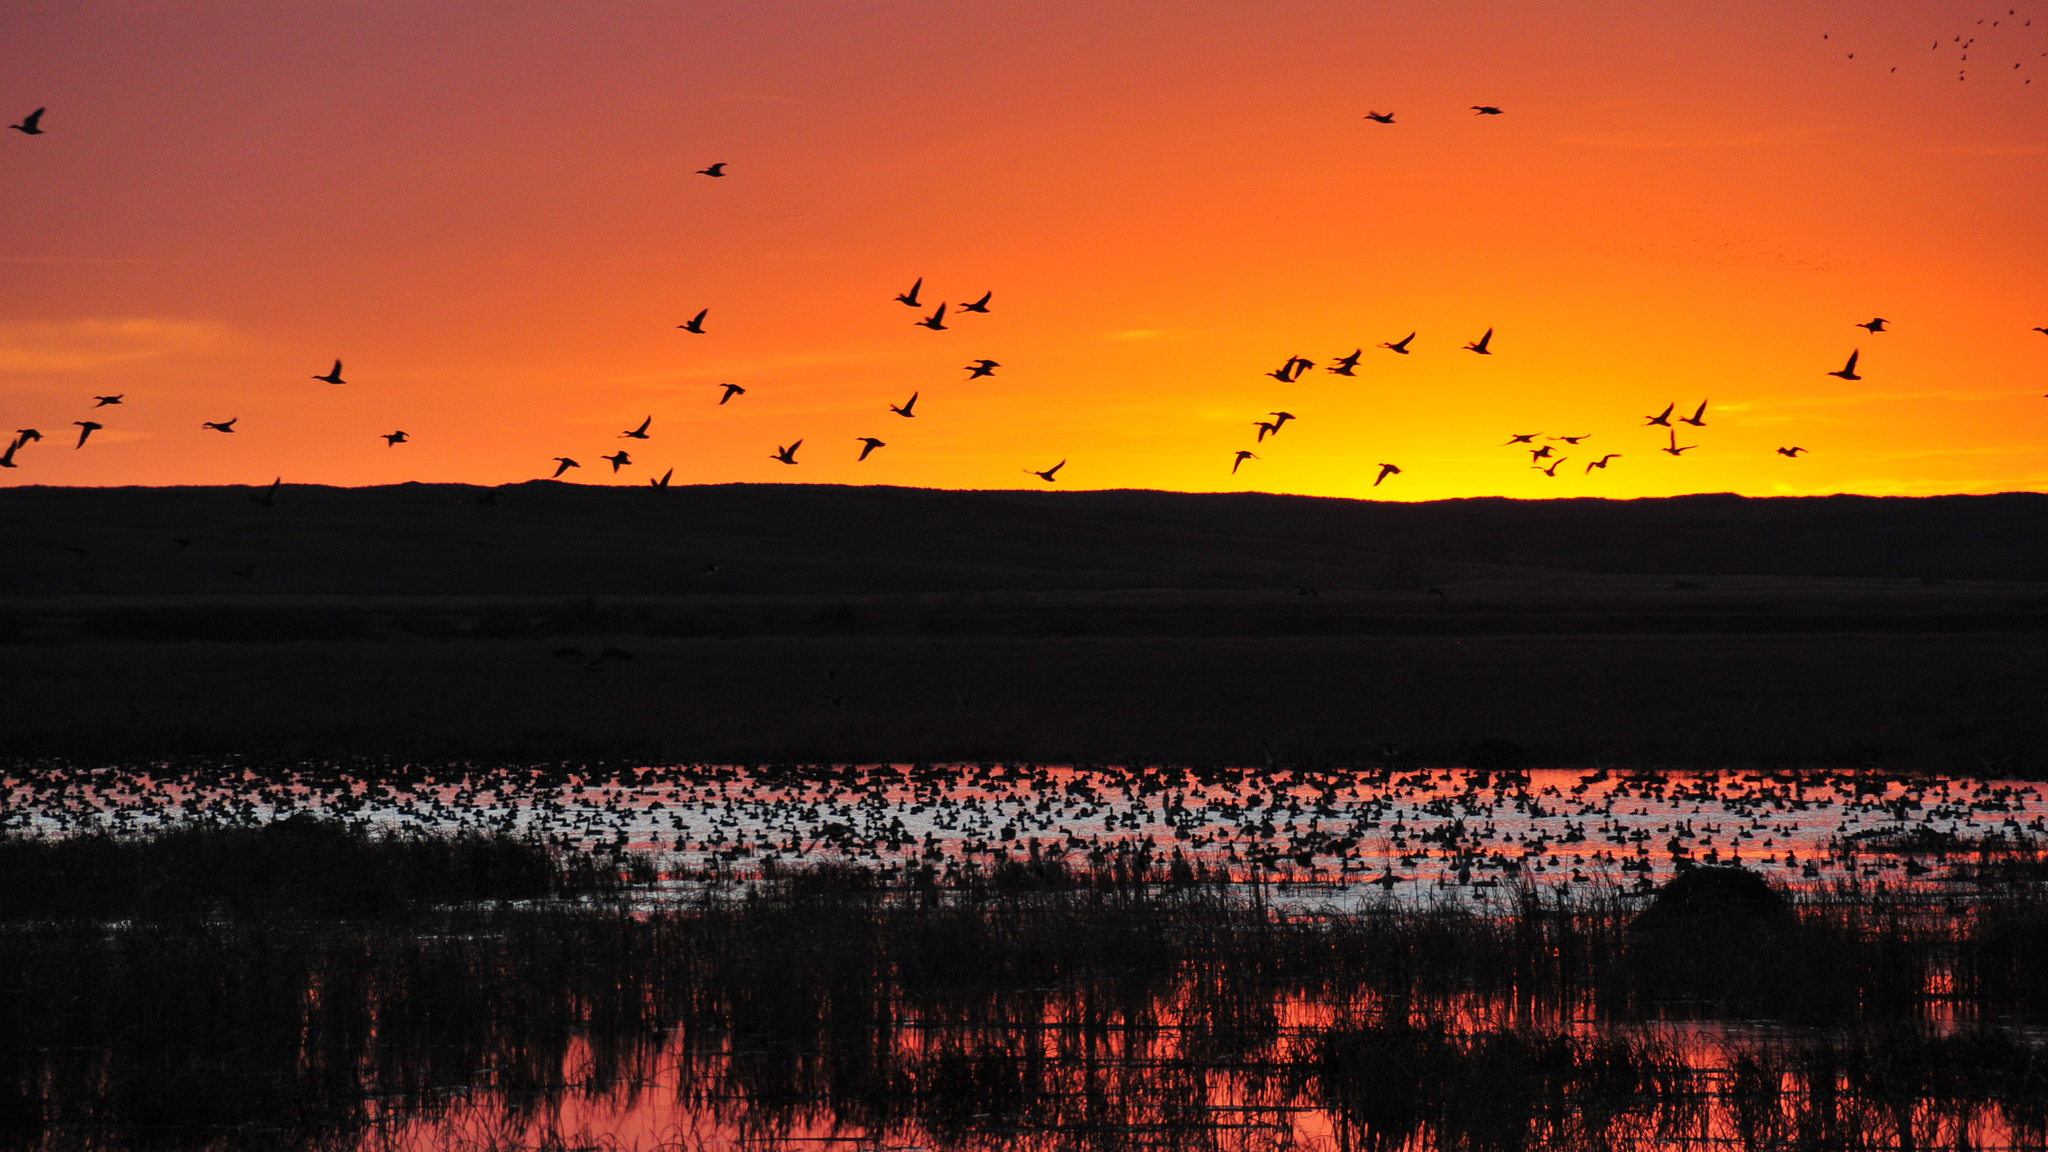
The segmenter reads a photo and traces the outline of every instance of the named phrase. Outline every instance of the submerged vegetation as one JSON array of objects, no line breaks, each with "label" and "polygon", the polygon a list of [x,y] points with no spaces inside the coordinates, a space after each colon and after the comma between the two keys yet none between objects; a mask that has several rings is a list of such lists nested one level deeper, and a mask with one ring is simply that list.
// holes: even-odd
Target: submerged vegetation
[{"label": "submerged vegetation", "polygon": [[[272,827],[0,845],[0,890],[67,882],[61,898],[11,896],[0,925],[0,1144],[19,1147],[573,1146],[596,1113],[675,1108],[661,1143],[784,1142],[831,1133],[934,1146],[1285,1146],[1323,1132],[1350,1146],[1478,1149],[1647,1147],[1731,1139],[1750,1149],[2043,1145],[2048,1055],[2017,1026],[2048,1019],[2048,897],[2022,884],[1968,902],[1876,887],[1804,891],[1778,909],[1669,898],[1658,915],[1615,892],[1517,892],[1501,911],[1383,902],[1341,914],[1316,914],[1132,848],[1078,861],[1014,861],[943,877],[841,865],[775,870],[750,885],[698,881],[664,904],[529,898],[633,891],[634,861],[501,838],[374,837],[302,819]],[[281,866],[277,842],[301,842],[323,864]],[[344,866],[377,882],[337,891],[332,870]],[[219,899],[173,899],[216,880],[227,886]]]}]

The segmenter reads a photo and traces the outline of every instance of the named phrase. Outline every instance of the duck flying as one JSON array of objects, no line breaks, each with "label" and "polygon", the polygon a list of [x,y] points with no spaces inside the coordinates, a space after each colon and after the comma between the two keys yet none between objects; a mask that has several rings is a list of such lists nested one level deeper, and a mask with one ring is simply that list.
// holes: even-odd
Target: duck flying
[{"label": "duck flying", "polygon": [[1380,463],[1379,472],[1372,486],[1377,487],[1387,478],[1392,475],[1400,475],[1402,470],[1396,465],[1389,463]]},{"label": "duck flying", "polygon": [[1855,371],[1860,354],[1860,349],[1853,350],[1843,369],[1826,373],[1848,381],[1857,381],[1863,379]]},{"label": "duck flying", "polygon": [[625,431],[620,434],[620,438],[633,438],[641,440],[649,439],[648,430],[651,424],[651,414],[635,430]]},{"label": "duck flying", "polygon": [[1409,354],[1408,344],[1415,338],[1416,332],[1412,332],[1398,342],[1384,343],[1380,344],[1379,347],[1404,355]]},{"label": "duck flying", "polygon": [[779,446],[771,458],[787,465],[796,465],[795,453],[803,442],[802,438],[785,447]]},{"label": "duck flying", "polygon": [[1279,424],[1270,422],[1254,422],[1255,427],[1259,430],[1257,439],[1260,443],[1269,434],[1278,433]]},{"label": "duck flying", "polygon": [[581,468],[580,463],[571,458],[563,457],[553,458],[558,462],[558,467],[550,478],[558,478],[570,468]]},{"label": "duck flying", "polygon": [[886,443],[878,438],[870,437],[861,437],[856,440],[863,445],[856,462],[864,461],[877,448],[886,447]]},{"label": "duck flying", "polygon": [[1554,450],[1548,445],[1543,445],[1529,450],[1532,457],[1532,462],[1541,459],[1554,455]]},{"label": "duck flying", "polygon": [[1569,436],[1547,437],[1547,439],[1559,442],[1563,442],[1575,447],[1584,439],[1590,438],[1590,434],[1581,434],[1583,435]]},{"label": "duck flying", "polygon": [[259,495],[252,494],[250,499],[261,506],[268,508],[275,507],[277,494],[281,485],[281,476],[274,478],[273,483],[269,486]]},{"label": "duck flying", "polygon": [[1471,106],[1477,115],[1490,116],[1502,115],[1502,109],[1494,106]]},{"label": "duck flying", "polygon": [[706,334],[703,326],[708,312],[708,308],[702,310],[686,323],[676,326],[680,329],[695,334]]},{"label": "duck flying", "polygon": [[96,396],[94,408],[122,404],[125,394],[117,394],[109,396]]},{"label": "duck flying", "polygon": [[673,475],[673,468],[671,467],[659,479],[649,479],[650,486],[658,490],[664,491],[668,489]]},{"label": "duck flying", "polygon": [[915,322],[916,326],[923,326],[935,331],[947,329],[943,322],[946,311],[946,305],[942,302],[932,315]]},{"label": "duck flying", "polygon": [[1464,346],[1465,350],[1471,351],[1483,355],[1490,355],[1489,346],[1493,331],[1490,327],[1478,341],[1470,343]]},{"label": "duck flying", "polygon": [[632,462],[627,451],[623,449],[614,454],[600,457],[611,462],[614,475],[623,466],[630,465]]},{"label": "duck flying", "polygon": [[1354,371],[1362,355],[1362,348],[1346,356],[1339,359],[1325,369],[1331,373],[1346,376],[1356,375]]},{"label": "duck flying", "polygon": [[964,367],[970,373],[969,380],[985,377],[992,376],[996,368],[1001,367],[999,362],[984,358]]},{"label": "duck flying", "polygon": [[21,123],[8,126],[13,130],[29,135],[43,134],[43,130],[39,126],[40,119],[46,113],[46,108],[39,108],[26,116]]},{"label": "duck flying", "polygon": [[10,442],[4,453],[0,453],[0,468],[14,468],[18,467],[14,461],[15,454],[22,446],[22,442],[18,439]]},{"label": "duck flying", "polygon": [[387,447],[408,442],[408,434],[401,429],[390,433],[380,435],[387,441]]},{"label": "duck flying", "polygon": [[1646,417],[1646,426],[1652,425],[1670,427],[1669,419],[1675,408],[1675,401],[1659,414],[1654,416]]},{"label": "duck flying", "polygon": [[75,425],[81,428],[79,438],[74,447],[81,449],[93,431],[101,429],[104,425],[91,421],[74,421]]},{"label": "duck flying", "polygon": [[239,418],[233,418],[222,422],[202,422],[202,427],[224,433],[231,433],[235,432],[234,426]]},{"label": "duck flying", "polygon": [[983,314],[988,314],[990,310],[988,306],[992,296],[992,289],[977,300],[972,302],[962,303],[958,306],[961,311]]},{"label": "duck flying", "polygon": [[1881,317],[1877,317],[1867,322],[1853,325],[1865,329],[1874,334],[1886,331],[1887,320]]},{"label": "duck flying", "polygon": [[1040,471],[1025,469],[1028,474],[1036,475],[1047,483],[1056,483],[1056,475],[1064,466],[1067,461],[1063,459],[1057,464],[1046,470]]},{"label": "duck flying", "polygon": [[1524,444],[1528,443],[1532,443],[1535,437],[1542,433],[1523,434],[1511,434],[1511,439],[1500,446],[1509,446],[1520,443]]},{"label": "duck flying", "polygon": [[894,300],[913,308],[921,307],[919,296],[922,285],[922,279],[920,276],[907,292],[897,294]]},{"label": "duck flying", "polygon": [[1363,118],[1376,123],[1390,125],[1395,122],[1393,112],[1383,114],[1373,111],[1369,111]]},{"label": "duck flying", "polygon": [[697,174],[700,174],[715,178],[721,178],[725,176],[724,168],[726,167],[726,162],[715,162],[705,169],[697,170]]},{"label": "duck flying", "polygon": [[17,442],[24,443],[31,441],[39,441],[43,438],[39,430],[32,428],[17,429]]},{"label": "duck flying", "polygon": [[1708,402],[1703,400],[1692,416],[1679,418],[1681,422],[1696,427],[1705,427],[1705,422],[1703,418]]},{"label": "duck flying", "polygon": [[718,403],[721,407],[736,395],[744,395],[747,390],[741,386],[729,383],[725,383],[717,386],[724,390]]},{"label": "duck flying", "polygon": [[1546,468],[1532,465],[1533,469],[1544,473],[1547,477],[1555,478],[1556,474],[1556,469],[1570,458],[1560,457],[1555,460]]},{"label": "duck flying", "polygon": [[902,406],[889,405],[889,410],[893,413],[905,418],[914,418],[914,408],[920,394],[915,391],[910,399]]},{"label": "duck flying", "polygon": [[313,375],[313,379],[336,385],[347,383],[342,377],[342,361],[337,359],[329,373],[324,375]]},{"label": "duck flying", "polygon": [[1234,476],[1243,462],[1248,459],[1257,459],[1256,455],[1249,450],[1238,450],[1235,455],[1231,471]]},{"label": "duck flying", "polygon": [[1808,450],[1799,446],[1792,446],[1788,447],[1780,447],[1776,449],[1776,453],[1785,457],[1795,459],[1802,453],[1808,452]]},{"label": "duck flying", "polygon": [[1592,469],[1596,468],[1605,469],[1608,465],[1609,461],[1620,456],[1620,454],[1607,454],[1601,458],[1590,462],[1586,467],[1585,472],[1589,474]]},{"label": "duck flying", "polygon": [[1680,456],[1683,452],[1697,447],[1697,445],[1677,446],[1675,438],[1675,429],[1671,429],[1669,444],[1666,448],[1660,450],[1676,457]]},{"label": "duck flying", "polygon": [[1275,417],[1274,424],[1274,429],[1276,433],[1288,420],[1299,419],[1290,413],[1282,411],[1268,412],[1268,415]]}]

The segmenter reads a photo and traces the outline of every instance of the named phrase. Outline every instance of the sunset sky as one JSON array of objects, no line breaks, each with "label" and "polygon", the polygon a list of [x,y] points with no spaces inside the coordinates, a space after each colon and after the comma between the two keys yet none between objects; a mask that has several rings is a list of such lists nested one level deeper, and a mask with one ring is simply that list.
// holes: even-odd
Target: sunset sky
[{"label": "sunset sky", "polygon": [[[578,483],[792,481],[978,488],[1045,485],[1022,472],[1068,460],[1058,484],[1383,497],[1992,492],[2048,488],[2048,208],[2048,9],[1985,3],[943,3],[128,2],[17,0],[0,8],[0,114],[8,124],[45,105],[44,135],[0,138],[0,422],[43,430],[0,484],[504,483],[544,476],[570,455]],[[929,303],[993,295],[991,310],[928,332],[894,296],[922,276]],[[1550,478],[1502,441],[1528,433],[1590,435]],[[1679,427],[1680,459],[1645,416],[1707,400],[1706,428]],[[1297,352],[1319,364],[1291,385],[1263,375]],[[1261,445],[1252,424],[1277,409],[1298,417]],[[1355,379],[1321,367],[1363,346]],[[635,462],[614,476],[600,457],[624,444]],[[1827,376],[1860,347],[1859,383]],[[969,384],[963,365],[985,356],[1003,367]],[[106,425],[80,450],[72,420]],[[348,384],[313,381],[340,356]],[[1377,348],[1416,330],[1412,356]],[[1491,357],[1461,350],[1492,327]],[[801,437],[798,467],[769,456]],[[675,327],[708,307],[705,336]],[[616,437],[652,415],[650,441]],[[858,436],[889,445],[857,464]],[[889,413],[917,391],[915,419]],[[1375,490],[1379,462],[1404,469]]]}]

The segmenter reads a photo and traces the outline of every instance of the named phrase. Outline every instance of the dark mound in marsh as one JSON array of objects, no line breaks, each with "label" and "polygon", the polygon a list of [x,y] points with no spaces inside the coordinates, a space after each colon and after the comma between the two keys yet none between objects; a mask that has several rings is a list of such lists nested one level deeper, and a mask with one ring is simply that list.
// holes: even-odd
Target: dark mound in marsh
[{"label": "dark mound in marsh", "polygon": [[1697,867],[1682,873],[1659,888],[1650,906],[1635,920],[1634,927],[1641,929],[1706,921],[1762,922],[1780,918],[1788,912],[1788,901],[1759,874],[1737,867]]}]

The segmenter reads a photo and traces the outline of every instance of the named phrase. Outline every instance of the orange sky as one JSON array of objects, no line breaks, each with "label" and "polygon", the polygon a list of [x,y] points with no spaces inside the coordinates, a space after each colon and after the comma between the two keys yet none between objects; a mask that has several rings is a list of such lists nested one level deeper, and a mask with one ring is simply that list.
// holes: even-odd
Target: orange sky
[{"label": "orange sky", "polygon": [[[509,482],[545,475],[558,454],[582,460],[578,482],[614,482],[600,456],[628,444],[636,461],[615,482],[809,481],[961,487],[1040,485],[1021,471],[1068,459],[1060,484],[1389,497],[1986,492],[2048,485],[2048,318],[2048,11],[1989,4],[1085,3],[179,3],[20,0],[0,9],[0,111],[9,123],[45,104],[44,136],[0,133],[0,421],[44,430],[0,484]],[[927,298],[958,303],[994,289],[993,311],[926,332],[892,297],[922,275]],[[1537,431],[1592,435],[1550,479],[1501,441]],[[1356,379],[1315,370],[1291,385],[1261,375],[1295,352],[1322,362],[1364,345]],[[1645,414],[1712,401],[1677,460]],[[83,450],[72,427],[100,393],[126,394]],[[1251,423],[1276,408],[1299,418],[1261,445]],[[969,385],[962,364],[986,355],[1004,367]],[[1826,376],[1860,346],[1862,382]],[[1374,348],[1416,329],[1413,356]],[[312,381],[340,355],[347,385]],[[708,306],[707,336],[674,327]],[[616,439],[651,413],[653,440]],[[1460,350],[1492,326],[1492,357]],[[797,468],[768,456],[801,436]],[[1590,449],[1623,457],[1587,476]],[[862,434],[889,446],[855,464]],[[887,412],[918,391],[915,420]],[[1379,461],[1405,471],[1374,490]],[[749,391],[720,408],[721,381]],[[235,416],[231,437],[198,427]]]}]

